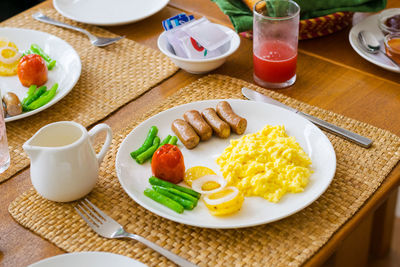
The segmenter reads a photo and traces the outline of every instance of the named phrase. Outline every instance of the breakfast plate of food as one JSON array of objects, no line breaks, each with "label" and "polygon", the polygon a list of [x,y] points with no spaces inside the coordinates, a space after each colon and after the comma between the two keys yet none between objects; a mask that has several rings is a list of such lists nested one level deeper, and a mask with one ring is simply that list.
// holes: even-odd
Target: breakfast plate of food
[{"label": "breakfast plate of food", "polygon": [[81,73],[81,63],[80,58],[76,51],[65,41],[53,35],[43,32],[28,29],[0,27],[0,85],[6,122],[16,120],[30,116],[39,112],[55,104],[70,92],[77,82]]},{"label": "breakfast plate of food", "polygon": [[235,228],[248,227],[272,222],[294,214],[312,203],[325,191],[333,179],[336,168],[336,155],[331,143],[324,133],[309,121],[290,111],[265,103],[235,99],[226,100],[209,100],[194,102],[169,109],[150,118],[138,125],[123,141],[118,151],[116,159],[116,169],[118,178],[124,190],[136,202],[153,213],[176,222],[199,227],[212,228]]}]

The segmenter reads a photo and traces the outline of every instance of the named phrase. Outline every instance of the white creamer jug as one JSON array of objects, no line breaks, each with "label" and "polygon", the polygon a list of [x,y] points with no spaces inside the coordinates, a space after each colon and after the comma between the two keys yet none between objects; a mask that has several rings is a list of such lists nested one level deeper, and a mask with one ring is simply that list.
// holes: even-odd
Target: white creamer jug
[{"label": "white creamer jug", "polygon": [[[50,200],[60,202],[66,202],[76,200],[84,196],[90,192],[96,184],[99,166],[108,150],[112,140],[112,132],[110,127],[105,124],[98,124],[88,132],[82,125],[72,121],[61,121],[46,125],[25,142],[23,146],[31,161],[30,169],[32,184],[39,194]],[[106,132],[106,139],[100,152],[96,154],[92,146],[93,140],[97,134],[104,131]]]}]

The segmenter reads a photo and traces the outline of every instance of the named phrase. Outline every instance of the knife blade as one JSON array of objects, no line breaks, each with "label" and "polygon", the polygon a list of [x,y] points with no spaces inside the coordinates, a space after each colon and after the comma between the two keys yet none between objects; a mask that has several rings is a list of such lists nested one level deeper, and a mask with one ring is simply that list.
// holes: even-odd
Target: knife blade
[{"label": "knife blade", "polygon": [[242,90],[242,94],[249,99],[255,101],[262,102],[274,105],[291,111],[307,119],[322,129],[353,142],[363,147],[368,148],[372,145],[372,140],[363,136],[357,134],[345,129],[322,120],[300,111],[294,108],[288,106],[274,99],[257,92],[249,88],[243,87]]}]

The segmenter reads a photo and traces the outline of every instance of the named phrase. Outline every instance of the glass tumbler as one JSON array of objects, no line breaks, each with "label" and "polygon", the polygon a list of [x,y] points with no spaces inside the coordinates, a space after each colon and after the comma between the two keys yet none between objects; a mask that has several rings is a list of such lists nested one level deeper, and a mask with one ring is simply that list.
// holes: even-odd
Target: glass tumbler
[{"label": "glass tumbler", "polygon": [[253,53],[254,81],[261,86],[269,88],[281,88],[293,85],[296,80],[297,51],[298,43],[300,6],[292,0],[264,0],[256,3],[253,10]]},{"label": "glass tumbler", "polygon": [[[6,127],[4,117],[4,112],[2,107],[0,107],[0,173],[2,173],[6,170],[7,170],[10,164],[10,158],[8,144],[6,132]],[[2,98],[0,93],[0,95],[0,101]]]}]

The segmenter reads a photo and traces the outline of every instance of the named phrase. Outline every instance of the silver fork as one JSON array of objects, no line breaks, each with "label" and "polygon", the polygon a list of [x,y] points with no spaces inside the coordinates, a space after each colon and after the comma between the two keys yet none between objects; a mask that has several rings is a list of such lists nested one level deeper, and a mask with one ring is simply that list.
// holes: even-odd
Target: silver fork
[{"label": "silver fork", "polygon": [[86,223],[98,234],[103,237],[108,238],[130,238],[140,242],[151,248],[167,258],[180,266],[187,267],[195,267],[197,266],[175,254],[142,237],[138,235],[129,233],[125,231],[123,227],[117,222],[103,212],[88,200],[84,198],[75,208],[76,210]]},{"label": "silver fork", "polygon": [[126,36],[121,36],[113,38],[108,38],[98,37],[81,28],[64,23],[54,20],[46,16],[40,12],[38,12],[34,14],[33,13],[32,17],[37,20],[46,23],[61,27],[67,28],[73,30],[86,34],[89,38],[92,44],[98,47],[103,47],[112,44],[125,37]]}]

